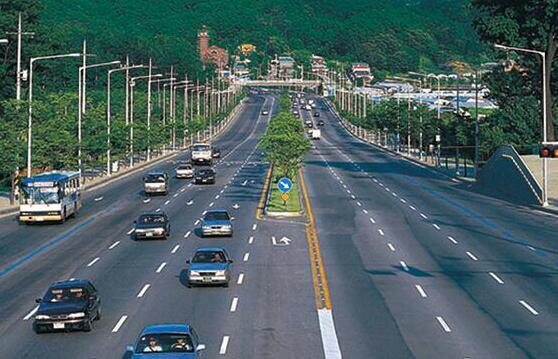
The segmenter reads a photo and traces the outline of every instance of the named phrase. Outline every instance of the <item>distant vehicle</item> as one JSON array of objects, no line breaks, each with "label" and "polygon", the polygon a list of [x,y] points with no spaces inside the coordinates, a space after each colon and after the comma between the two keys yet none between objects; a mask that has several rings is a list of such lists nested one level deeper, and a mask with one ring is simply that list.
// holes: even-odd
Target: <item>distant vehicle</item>
[{"label": "distant vehicle", "polygon": [[312,105],[316,102],[312,99],[309,99],[308,102],[308,104]]},{"label": "distant vehicle", "polygon": [[176,168],[175,173],[176,178],[192,178],[194,172],[193,168],[191,164],[181,164]]},{"label": "distant vehicle", "polygon": [[143,329],[135,346],[128,345],[125,351],[133,353],[130,359],[153,358],[196,359],[200,359],[201,351],[205,350],[206,346],[200,343],[198,335],[192,326],[188,324],[157,324],[148,326]]},{"label": "distant vehicle", "polygon": [[202,220],[201,225],[201,231],[203,237],[210,236],[233,236],[233,230],[232,221],[227,211],[223,209],[218,209],[214,210],[207,211]]},{"label": "distant vehicle", "polygon": [[215,171],[211,168],[202,168],[196,170],[194,176],[194,183],[197,184],[215,184],[215,175],[216,175]]},{"label": "distant vehicle", "polygon": [[312,103],[311,106],[314,110],[317,106],[316,103]]},{"label": "distant vehicle", "polygon": [[321,130],[319,129],[313,129],[311,136],[312,139],[315,140],[319,140],[321,137]]},{"label": "distant vehicle", "polygon": [[169,177],[167,173],[162,171],[152,171],[147,174],[143,179],[144,185],[144,192],[146,196],[157,194],[167,195],[169,191]]},{"label": "distant vehicle", "polygon": [[79,172],[47,172],[36,176],[23,178],[21,182],[20,195],[20,204],[19,221],[26,222],[65,221],[68,217],[76,215],[81,206],[81,196]]},{"label": "distant vehicle", "polygon": [[298,115],[300,113],[296,110],[294,110],[291,112],[295,115]]},{"label": "distant vehicle", "polygon": [[39,333],[48,331],[76,329],[88,332],[92,329],[92,321],[101,319],[101,301],[98,292],[91,282],[87,280],[68,280],[53,283],[49,288],[43,298],[35,300],[39,305],[35,315],[33,325],[35,332]]},{"label": "distant vehicle", "polygon": [[322,120],[319,120],[317,124],[319,126],[324,126],[325,124],[326,123]]},{"label": "distant vehicle", "polygon": [[134,230],[131,235],[134,240],[157,238],[162,239],[167,239],[170,234],[170,224],[168,216],[163,212],[149,212],[141,215],[134,222]]},{"label": "distant vehicle", "polygon": [[220,158],[221,154],[221,152],[219,148],[217,147],[213,147],[212,150],[212,157],[215,158]]},{"label": "distant vehicle", "polygon": [[312,106],[310,105],[306,105],[305,108],[305,110],[310,111],[312,110]]},{"label": "distant vehicle", "polygon": [[212,149],[210,145],[203,143],[197,143],[192,146],[191,155],[191,159],[192,163],[197,164],[205,164],[212,165]]},{"label": "distant vehicle", "polygon": [[312,128],[314,127],[312,122],[311,121],[307,123],[306,122],[307,127],[311,129]]},{"label": "distant vehicle", "polygon": [[305,122],[306,125],[312,124],[312,120],[310,119],[306,119]]},{"label": "distant vehicle", "polygon": [[188,270],[188,277],[187,286],[190,287],[193,285],[201,284],[206,285],[222,285],[228,288],[230,279],[230,266],[233,262],[228,253],[223,248],[199,248],[195,253],[192,259],[187,261],[189,265]]},{"label": "distant vehicle", "polygon": [[318,112],[314,112],[314,117],[320,117],[320,113]]},{"label": "distant vehicle", "polygon": [[269,111],[265,110],[262,110],[261,113],[261,115],[269,115]]}]

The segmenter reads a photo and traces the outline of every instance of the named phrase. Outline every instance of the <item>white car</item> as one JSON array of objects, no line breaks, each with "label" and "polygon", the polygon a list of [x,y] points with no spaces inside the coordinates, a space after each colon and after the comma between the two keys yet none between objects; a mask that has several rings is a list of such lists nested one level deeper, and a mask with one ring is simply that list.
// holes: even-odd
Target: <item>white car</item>
[{"label": "white car", "polygon": [[260,113],[263,115],[269,115],[269,111],[265,110],[264,110]]},{"label": "white car", "polygon": [[192,178],[194,173],[194,171],[192,165],[188,164],[181,164],[176,168],[175,173],[176,178]]}]

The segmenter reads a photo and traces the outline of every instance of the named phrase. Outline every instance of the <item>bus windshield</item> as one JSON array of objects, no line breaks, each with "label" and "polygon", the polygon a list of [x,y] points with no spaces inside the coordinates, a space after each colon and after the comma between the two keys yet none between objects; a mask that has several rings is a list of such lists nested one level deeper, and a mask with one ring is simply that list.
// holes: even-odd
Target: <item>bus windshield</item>
[{"label": "bus windshield", "polygon": [[26,204],[55,204],[59,203],[59,195],[57,187],[41,187],[40,188],[23,186],[25,187],[22,187],[23,201]]}]

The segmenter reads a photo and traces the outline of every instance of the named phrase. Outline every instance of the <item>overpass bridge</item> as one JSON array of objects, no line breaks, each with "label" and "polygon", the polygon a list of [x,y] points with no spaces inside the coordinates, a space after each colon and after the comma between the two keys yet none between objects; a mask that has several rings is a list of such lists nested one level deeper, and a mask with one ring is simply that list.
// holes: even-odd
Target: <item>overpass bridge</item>
[{"label": "overpass bridge", "polygon": [[322,80],[309,80],[293,79],[288,80],[257,80],[235,81],[234,84],[236,85],[248,87],[314,87],[318,86],[322,84]]}]

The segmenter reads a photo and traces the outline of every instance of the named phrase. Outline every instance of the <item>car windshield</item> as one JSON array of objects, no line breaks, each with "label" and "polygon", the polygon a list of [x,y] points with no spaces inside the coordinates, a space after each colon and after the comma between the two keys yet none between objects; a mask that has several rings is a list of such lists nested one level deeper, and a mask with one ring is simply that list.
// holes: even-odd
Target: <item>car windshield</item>
[{"label": "car windshield", "polygon": [[210,148],[209,145],[196,145],[194,146],[192,151],[209,151]]},{"label": "car windshield", "polygon": [[197,251],[192,260],[192,263],[224,263],[226,262],[224,254],[222,251]]},{"label": "car windshield", "polygon": [[164,216],[160,215],[143,215],[139,217],[138,223],[145,224],[159,223],[163,223],[166,221],[165,220]]},{"label": "car windshield", "polygon": [[155,334],[143,335],[138,341],[135,351],[137,353],[143,353],[147,354],[151,353],[172,352],[194,352],[194,349],[191,337],[187,334],[167,333],[159,333]]},{"label": "car windshield", "polygon": [[59,194],[58,187],[42,187],[38,188],[25,186],[22,187],[23,201],[26,204],[54,204],[59,203]]},{"label": "car windshield", "polygon": [[85,296],[85,289],[81,287],[71,287],[67,288],[53,288],[48,291],[43,299],[44,302],[55,303],[76,301],[80,301],[84,300]]},{"label": "car windshield", "polygon": [[221,211],[219,212],[207,212],[203,219],[206,221],[220,221],[229,220],[230,218],[227,212]]},{"label": "car windshield", "polygon": [[145,179],[145,182],[148,183],[163,183],[165,182],[165,178],[163,174],[148,174]]}]

